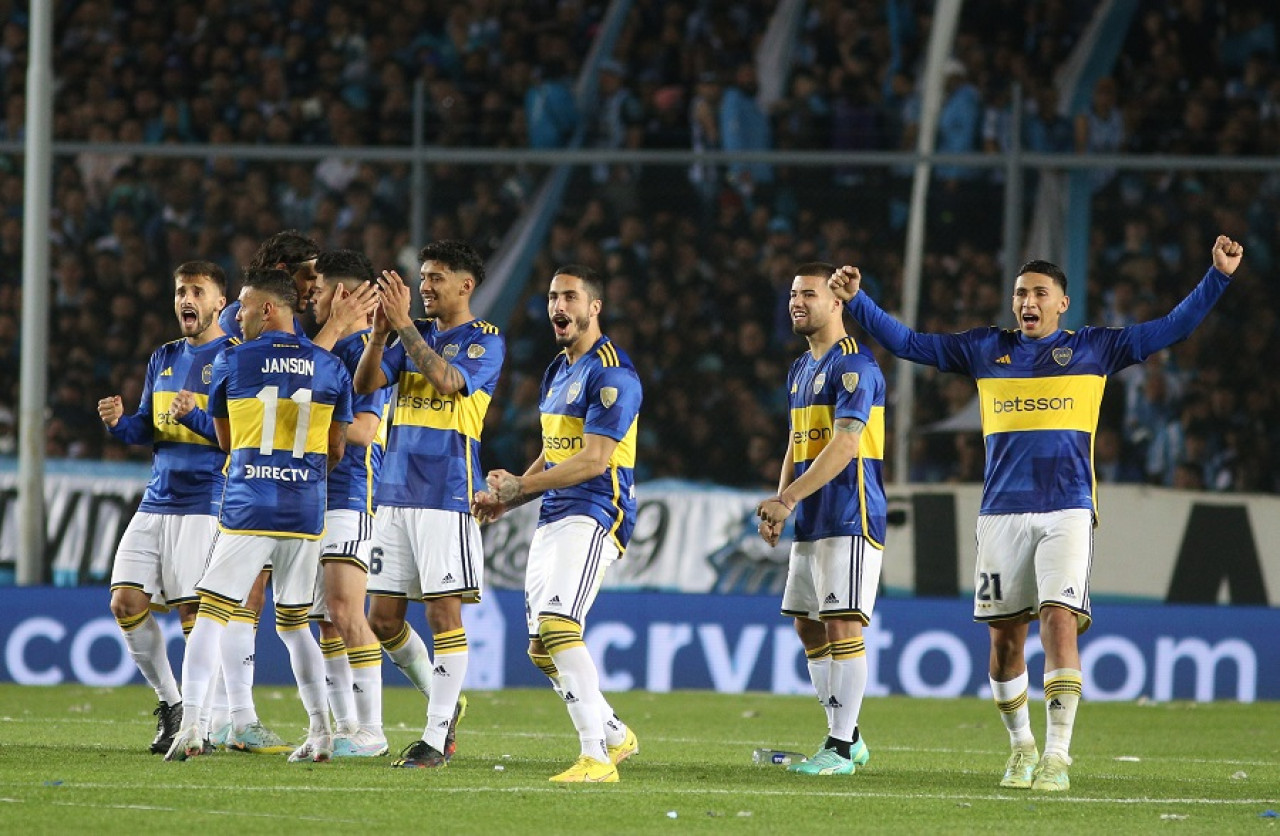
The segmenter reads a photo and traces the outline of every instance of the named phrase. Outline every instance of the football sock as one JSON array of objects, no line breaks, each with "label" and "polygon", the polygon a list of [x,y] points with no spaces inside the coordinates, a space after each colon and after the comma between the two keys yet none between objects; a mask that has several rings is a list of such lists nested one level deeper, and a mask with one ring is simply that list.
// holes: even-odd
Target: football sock
[{"label": "football sock", "polygon": [[242,729],[258,721],[252,692],[255,669],[255,653],[257,616],[253,611],[243,607],[235,607],[227,624],[222,643],[222,674],[230,718],[235,728]]},{"label": "football sock", "polygon": [[392,639],[380,643],[392,661],[418,690],[429,698],[431,692],[432,674],[432,660],[424,642],[418,633],[405,621],[399,634]]},{"label": "football sock", "polygon": [[1029,708],[1027,703],[1028,691],[1028,675],[1026,670],[1010,681],[1001,682],[989,677],[993,696],[1003,722],[1009,733],[1011,746],[1015,748],[1034,748],[1035,740],[1030,725]]},{"label": "football sock", "polygon": [[1052,754],[1067,758],[1072,735],[1074,722],[1082,690],[1082,671],[1075,669],[1062,668],[1044,673],[1044,686],[1047,723],[1044,755]]},{"label": "football sock", "polygon": [[298,686],[299,694],[310,719],[309,734],[330,733],[331,729],[327,702],[323,656],[317,643],[309,628],[309,606],[287,607],[276,605],[276,626],[277,632],[289,653],[291,667]]},{"label": "football sock", "polygon": [[347,648],[347,656],[353,679],[352,687],[355,703],[356,715],[360,728],[382,737],[384,733],[382,723],[382,650],[379,644],[375,642],[364,646]]},{"label": "football sock", "polygon": [[324,662],[325,682],[328,705],[333,716],[336,731],[341,734],[353,733],[357,726],[355,699],[353,685],[353,673],[349,664],[346,646],[341,637],[325,638],[321,637],[319,644]]},{"label": "football sock", "polygon": [[830,693],[831,651],[831,643],[827,643],[816,649],[806,649],[806,660],[809,676],[814,688],[819,703],[826,714],[828,731],[833,727],[833,708],[829,705]]},{"label": "football sock", "polygon": [[565,703],[579,736],[581,754],[605,763],[610,761],[606,745],[602,707],[604,700],[600,690],[598,672],[583,642],[580,625],[567,619],[555,617],[543,617],[539,623],[539,634],[557,669]]},{"label": "football sock", "polygon": [[439,752],[444,752],[446,738],[461,692],[468,664],[469,654],[465,628],[459,628],[434,635],[434,666],[432,670],[432,680],[427,709],[427,721],[422,739]]},{"label": "football sock", "polygon": [[145,608],[139,615],[116,619],[122,631],[130,655],[159,700],[170,705],[176,705],[181,699],[179,686],[169,661],[162,629],[149,610]]},{"label": "football sock", "polygon": [[852,741],[865,692],[868,675],[864,638],[858,636],[832,642],[831,680],[832,684],[830,704],[833,710],[831,736],[838,741]]},{"label": "football sock", "polygon": [[182,691],[184,695],[182,727],[186,728],[201,723],[203,709],[209,699],[210,689],[218,662],[221,642],[232,608],[223,602],[202,595],[198,615],[188,638],[183,667]]}]

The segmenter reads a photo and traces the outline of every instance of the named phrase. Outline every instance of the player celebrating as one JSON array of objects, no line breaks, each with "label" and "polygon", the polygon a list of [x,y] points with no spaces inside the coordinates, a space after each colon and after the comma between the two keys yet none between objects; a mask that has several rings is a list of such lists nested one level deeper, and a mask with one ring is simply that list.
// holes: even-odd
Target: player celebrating
[{"label": "player celebrating", "polygon": [[289,756],[291,761],[326,761],[332,756],[332,735],[325,698],[322,655],[306,624],[318,572],[319,538],[323,531],[327,472],[343,458],[347,425],[352,421],[350,376],[339,359],[291,331],[298,298],[292,278],[282,270],[246,270],[238,316],[248,342],[222,352],[214,362],[208,407],[221,448],[230,454],[227,483],[219,521],[219,533],[199,585],[200,607],[183,668],[184,707],[182,725],[166,758],[180,761],[202,752],[199,730],[200,712],[220,649],[223,630],[234,608],[242,603],[264,563],[274,565],[276,629],[288,649],[299,692],[311,721],[306,741]]},{"label": "player celebrating", "polygon": [[572,265],[555,271],[548,295],[548,312],[557,344],[563,348],[543,376],[540,405],[544,453],[520,476],[496,469],[487,476],[488,490],[475,494],[474,507],[481,520],[493,520],[510,508],[542,496],[541,512],[527,562],[526,599],[531,659],[549,678],[566,705],[579,736],[581,755],[571,767],[549,779],[556,782],[618,782],[617,764],[639,751],[635,733],[617,718],[601,692],[598,671],[582,640],[585,621],[609,565],[622,557],[635,523],[634,471],[641,384],[631,360],[601,333],[602,281],[590,267]]},{"label": "player celebrating", "polygon": [[800,265],[792,285],[789,308],[794,332],[807,338],[809,350],[793,363],[787,382],[791,421],[787,450],[782,463],[778,495],[759,504],[760,536],[776,545],[786,519],[795,511],[795,532],[781,613],[795,617],[796,629],[805,648],[811,679],[828,716],[828,737],[815,757],[789,767],[792,772],[815,775],[851,775],[870,758],[857,724],[869,674],[862,631],[873,614],[885,540],[887,508],[882,476],[885,380],[870,352],[845,333],[841,303],[826,284],[836,268],[823,262]]},{"label": "player celebrating", "polygon": [[[1090,625],[1089,575],[1097,508],[1092,451],[1106,377],[1188,337],[1224,292],[1243,255],[1242,246],[1220,235],[1212,248],[1212,267],[1190,294],[1163,318],[1127,327],[1060,330],[1060,318],[1069,306],[1066,276],[1058,266],[1041,260],[1025,263],[1016,279],[1012,307],[1019,328],[1004,330],[993,327],[946,335],[920,334],[891,318],[859,291],[860,271],[844,266],[831,278],[831,287],[867,331],[895,356],[976,378],[986,451],[983,499],[978,517],[975,581],[975,620],[988,622],[991,646],[990,683],[1013,747],[1000,786],[1052,792],[1069,790],[1069,747],[1082,685],[1077,635]],[[1045,659],[1044,686],[1047,728],[1043,758],[1037,753],[1026,704],[1028,681],[1024,651],[1029,622],[1038,616]]]},{"label": "player celebrating", "polygon": [[[505,355],[505,344],[496,327],[473,316],[470,305],[473,292],[484,278],[484,264],[476,250],[463,242],[439,241],[421,249],[421,294],[428,320],[414,323],[409,314],[410,291],[395,271],[384,272],[380,283],[381,303],[354,377],[356,393],[366,394],[394,384],[396,391],[387,446],[376,490],[375,562],[369,582],[371,627],[392,659],[427,697],[427,719],[422,738],[406,747],[392,766],[404,768],[439,768],[453,756],[455,727],[466,705],[460,694],[469,661],[461,604],[478,602],[483,588],[483,551],[478,526],[470,511],[469,498],[480,475],[480,440],[483,422]],[[434,643],[433,655],[405,620],[408,598],[424,600]],[[400,340],[388,349],[386,344],[393,330]]]},{"label": "player celebrating", "polygon": [[161,629],[149,611],[153,599],[178,610],[184,633],[191,631],[199,603],[195,589],[216,530],[217,515],[223,492],[225,453],[217,446],[211,424],[199,433],[181,424],[170,414],[170,406],[183,390],[202,405],[207,399],[214,358],[230,341],[216,321],[225,304],[226,280],[223,270],[209,261],[191,261],[176,268],[174,308],[183,338],[163,345],[153,353],[148,364],[139,411],[126,417],[119,395],[99,400],[98,413],[112,436],[128,444],[152,443],[154,452],[152,475],[138,509],[121,539],[112,570],[110,608],[122,630],[131,656],[158,697],[156,735],[149,750],[160,755],[167,752],[180,723],[182,707],[178,684],[170,666]]},{"label": "player celebrating", "polygon": [[[382,460],[385,438],[382,421],[389,391],[381,389],[352,398],[354,419],[347,432],[345,455],[329,476],[325,532],[320,553],[320,575],[314,612],[320,616],[320,640],[331,707],[336,723],[334,757],[373,757],[385,754],[388,748],[382,727],[381,696],[381,648],[366,619],[365,604],[373,526],[373,489]],[[373,283],[376,275],[367,257],[350,249],[323,253],[314,264],[319,276],[314,302],[315,317],[322,327],[333,321],[341,324],[332,351],[353,374],[370,334],[368,325],[377,300]]]}]

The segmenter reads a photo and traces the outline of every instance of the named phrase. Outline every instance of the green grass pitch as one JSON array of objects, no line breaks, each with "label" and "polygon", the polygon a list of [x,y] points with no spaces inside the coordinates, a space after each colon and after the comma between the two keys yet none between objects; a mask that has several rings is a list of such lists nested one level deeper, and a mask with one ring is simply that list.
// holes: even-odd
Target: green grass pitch
[{"label": "green grass pitch", "polygon": [[[823,718],[815,699],[697,692],[611,694],[611,703],[640,736],[642,754],[624,764],[617,785],[556,786],[546,780],[577,756],[576,738],[564,707],[549,689],[470,693],[469,713],[459,729],[459,752],[449,767],[438,771],[389,769],[390,758],[307,765],[288,765],[284,757],[223,753],[172,764],[145,751],[154,731],[154,698],[146,688],[28,687],[0,684],[0,833],[172,833],[199,834],[275,832],[429,833],[912,833],[1279,832],[1280,820],[1265,813],[1280,810],[1280,704],[1082,704],[1073,746],[1072,791],[1059,797],[997,788],[1007,750],[1006,735],[990,701],[872,698],[864,706],[861,725],[873,757],[855,776],[812,778],[752,764],[753,747],[813,750],[822,737]],[[425,712],[418,693],[397,687],[385,690],[385,714],[393,750],[417,738]],[[300,734],[303,711],[292,688],[260,687],[256,691],[261,718],[284,736]],[[1043,707],[1033,706],[1033,728],[1043,742]]]}]

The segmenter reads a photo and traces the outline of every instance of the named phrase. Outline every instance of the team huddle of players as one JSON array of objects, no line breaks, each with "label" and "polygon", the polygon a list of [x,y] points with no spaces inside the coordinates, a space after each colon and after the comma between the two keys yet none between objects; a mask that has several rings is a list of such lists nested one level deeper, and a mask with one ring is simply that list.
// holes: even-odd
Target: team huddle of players
[{"label": "team huddle of players", "polygon": [[[506,351],[499,329],[471,314],[471,295],[484,278],[484,264],[473,248],[457,241],[432,242],[421,250],[420,291],[426,318],[410,318],[410,289],[394,270],[379,274],[358,251],[325,252],[294,231],[268,238],[244,273],[238,300],[226,305],[226,277],[215,263],[189,261],[175,270],[175,311],[183,337],[158,349],[150,360],[139,410],[126,417],[119,396],[99,401],[101,419],[120,441],[154,446],[153,475],[114,561],[111,605],[132,656],[159,699],[153,751],[179,761],[218,749],[287,754],[293,763],[385,755],[380,672],[383,651],[427,699],[425,731],[392,762],[395,767],[443,768],[455,752],[469,652],[461,608],[482,595],[484,564],[479,525],[536,498],[542,505],[525,572],[530,656],[564,702],[581,742],[579,758],[552,782],[615,782],[619,763],[640,751],[636,735],[610,708],[583,639],[584,624],[609,566],[622,557],[636,520],[634,472],[641,385],[629,357],[601,332],[602,278],[586,265],[561,266],[550,279],[546,309],[560,351],[543,376],[540,395],[542,454],[521,474],[481,470],[480,436]],[[974,377],[982,405],[987,477],[977,529],[974,619],[988,623],[992,649],[990,684],[1012,746],[1000,786],[1054,792],[1068,789],[1069,746],[1082,684],[1076,636],[1090,625],[1089,579],[1096,500],[1091,447],[1106,376],[1188,336],[1225,290],[1244,249],[1222,235],[1213,246],[1213,266],[1193,292],[1166,317],[1126,328],[1061,330],[1059,320],[1070,304],[1065,273],[1046,261],[1027,262],[1014,283],[1015,329],[984,328],[953,335],[920,334],[897,322],[861,293],[858,269],[816,262],[797,266],[788,305],[793,331],[809,343],[787,378],[790,420],[777,495],[758,504],[760,537],[776,545],[792,518],[793,542],[781,613],[794,619],[829,732],[815,755],[790,769],[808,775],[850,775],[870,760],[858,721],[868,676],[863,633],[873,614],[886,532],[884,378],[869,350],[845,331],[845,311],[895,356]],[[301,745],[288,744],[259,721],[252,699],[254,631],[270,580],[278,633],[285,644],[310,725]],[[1046,741],[1042,757],[1030,729],[1025,646],[1029,622],[1039,619],[1045,660]],[[188,637],[179,688],[151,609],[176,607]],[[406,620],[409,600],[424,601],[432,650]],[[311,308],[320,330],[308,339],[298,318]],[[1058,406],[1027,411],[998,408],[1021,400]]]},{"label": "team huddle of players", "polygon": [[[617,781],[617,764],[640,750],[635,734],[613,714],[582,639],[582,626],[609,565],[622,556],[635,521],[634,460],[641,387],[631,361],[600,332],[601,282],[590,267],[562,267],[551,280],[547,310],[561,351],[543,381],[543,434],[559,439],[521,475],[480,469],[480,431],[503,363],[506,345],[497,328],[472,315],[470,297],[484,277],[484,263],[469,245],[446,240],[420,251],[424,320],[410,318],[410,290],[395,271],[377,273],[357,251],[325,252],[294,231],[269,238],[243,273],[239,298],[228,305],[224,272],[211,262],[186,262],[175,270],[175,311],[183,336],[152,354],[138,411],[127,416],[118,395],[100,400],[99,413],[113,437],[154,447],[153,475],[119,548],[111,580],[111,606],[133,658],[160,700],[152,751],[180,761],[223,747],[246,752],[287,754],[293,763],[382,756],[389,750],[382,723],[381,664],[384,651],[427,698],[426,724],[421,738],[404,748],[393,767],[442,768],[454,754],[469,652],[461,608],[482,595],[484,564],[479,524],[540,496],[543,507],[528,563],[530,655],[565,701],[581,742],[581,757],[555,781]],[[285,644],[309,723],[301,744],[287,744],[259,720],[252,698],[254,632],[269,580],[278,633]],[[152,609],[177,608],[187,640],[179,687]],[[425,602],[432,649],[405,619],[409,600]],[[308,338],[299,319],[310,308],[320,330]]]}]

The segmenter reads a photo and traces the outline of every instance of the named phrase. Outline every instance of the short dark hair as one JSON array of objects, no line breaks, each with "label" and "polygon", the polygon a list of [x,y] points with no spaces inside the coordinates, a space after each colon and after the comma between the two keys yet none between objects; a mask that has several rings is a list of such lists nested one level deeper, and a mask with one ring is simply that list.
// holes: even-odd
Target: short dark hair
[{"label": "short dark hair", "polygon": [[429,243],[419,251],[419,262],[436,261],[442,263],[451,270],[470,273],[478,287],[485,278],[484,262],[477,250],[466,242],[455,240],[442,240]]},{"label": "short dark hair", "polygon": [[261,268],[251,267],[244,269],[242,277],[242,287],[251,288],[275,297],[279,304],[297,312],[299,297],[295,282],[289,273],[279,268]]},{"label": "short dark hair", "polygon": [[220,292],[225,296],[227,284],[226,274],[222,267],[212,261],[194,260],[180,264],[175,270],[172,277],[176,280],[183,277],[208,277],[216,284]]},{"label": "short dark hair", "polygon": [[284,264],[287,271],[291,273],[296,271],[301,264],[319,256],[322,250],[317,243],[296,230],[285,230],[272,235],[261,243],[248,266],[252,268],[274,268],[279,264]]},{"label": "short dark hair", "polygon": [[1063,293],[1067,294],[1068,283],[1066,275],[1060,267],[1050,262],[1042,260],[1031,260],[1020,267],[1018,275],[1023,275],[1029,273],[1036,273],[1048,276],[1062,289]]},{"label": "short dark hair", "polygon": [[556,269],[553,274],[553,278],[559,275],[566,275],[578,278],[583,282],[591,299],[604,299],[604,284],[603,279],[598,271],[588,266],[580,264],[567,264]]},{"label": "short dark hair", "polygon": [[836,267],[832,264],[826,262],[814,261],[800,264],[796,267],[794,276],[808,276],[825,278],[829,279],[836,271]]},{"label": "short dark hair", "polygon": [[333,279],[353,279],[364,282],[372,282],[376,276],[371,262],[365,254],[350,248],[323,252],[317,259],[315,269],[327,281]]}]

